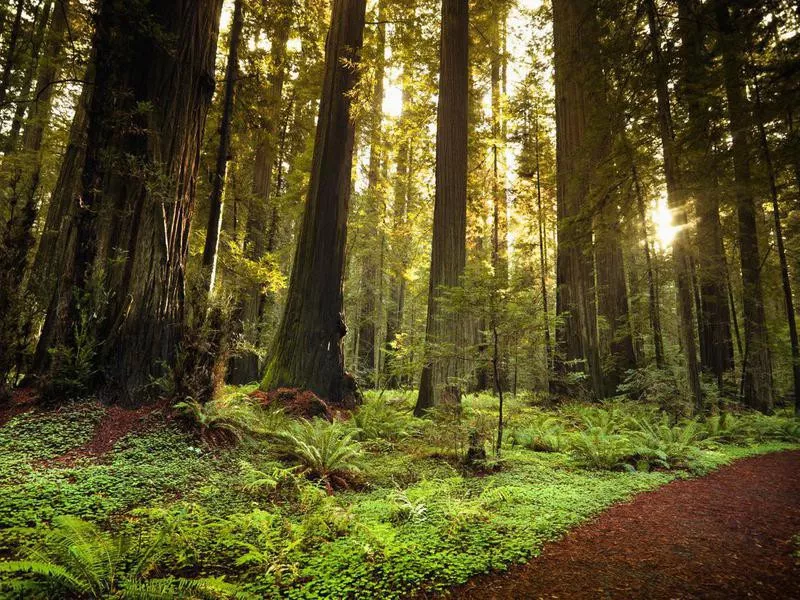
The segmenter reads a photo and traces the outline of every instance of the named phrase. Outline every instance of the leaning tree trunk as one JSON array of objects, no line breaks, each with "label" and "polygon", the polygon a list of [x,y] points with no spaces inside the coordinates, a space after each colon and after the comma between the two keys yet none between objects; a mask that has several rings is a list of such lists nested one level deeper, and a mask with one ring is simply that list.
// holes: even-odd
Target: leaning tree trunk
[{"label": "leaning tree trunk", "polygon": [[603,394],[597,327],[592,239],[592,190],[596,182],[596,169],[609,142],[596,128],[607,126],[608,114],[596,114],[598,96],[605,93],[602,69],[596,57],[599,40],[599,28],[594,6],[577,0],[553,0],[553,22],[556,108],[557,210],[558,235],[556,312],[563,317],[556,329],[556,369],[562,382],[569,369],[587,372],[593,394],[600,398]]},{"label": "leaning tree trunk", "polygon": [[[452,355],[453,349],[461,352],[459,341],[462,337],[462,326],[457,317],[448,313],[441,304],[442,288],[459,286],[466,260],[467,153],[469,86],[469,2],[465,0],[443,0],[440,48],[440,70],[437,127],[435,203],[426,333],[426,362],[423,368],[415,414],[420,415],[441,402],[446,387],[458,373],[458,360]],[[445,352],[432,351],[434,345],[440,346]]]},{"label": "leaning tree trunk", "polygon": [[181,340],[184,311],[184,275],[201,142],[214,87],[214,61],[222,0],[188,4],[185,0],[152,0],[131,5],[107,1],[100,3],[94,45],[94,87],[88,113],[86,150],[82,166],[80,189],[75,199],[75,242],[65,270],[69,278],[59,290],[71,298],[56,327],[53,343],[77,349],[77,334],[89,320],[89,334],[96,343],[95,367],[113,396],[121,400],[138,400],[151,394],[153,382],[173,360]]},{"label": "leaning tree trunk", "polygon": [[726,2],[715,0],[715,10],[722,54],[722,65],[728,112],[735,177],[735,196],[738,218],[738,230],[743,287],[743,301],[745,352],[742,377],[743,400],[747,406],[765,412],[771,412],[773,404],[772,369],[761,279],[761,260],[758,243],[755,201],[753,195],[750,168],[750,110],[745,93],[742,71],[742,53],[739,39],[742,34],[736,27]]},{"label": "leaning tree trunk", "polygon": [[229,37],[229,47],[224,86],[222,114],[219,129],[220,136],[214,174],[212,180],[212,189],[209,200],[209,214],[202,260],[203,286],[209,296],[213,291],[216,275],[219,240],[224,206],[223,195],[230,152],[231,136],[231,125],[239,67],[239,47],[243,25],[243,0],[235,0],[233,16]]},{"label": "leaning tree trunk", "polygon": [[[270,60],[270,70],[261,110],[263,123],[257,135],[253,170],[252,195],[246,221],[244,253],[249,260],[258,261],[267,253],[274,251],[275,236],[270,234],[277,229],[277,214],[273,206],[273,218],[268,214],[271,200],[273,167],[278,157],[279,129],[284,86],[288,68],[287,47],[292,21],[290,1],[282,0],[278,12],[280,16],[275,22],[271,37]],[[253,347],[260,343],[261,324],[268,300],[260,282],[247,283],[243,290],[234,314],[245,338]],[[261,375],[258,354],[246,349],[230,359],[228,380],[234,384],[246,384],[258,380]]]},{"label": "leaning tree trunk", "polygon": [[693,185],[689,190],[694,196],[697,218],[696,224],[699,267],[699,282],[702,310],[698,311],[701,367],[715,376],[721,389],[724,374],[734,368],[733,343],[730,326],[730,311],[726,288],[726,262],[719,211],[719,197],[717,177],[720,167],[714,155],[711,121],[706,105],[710,91],[706,66],[709,60],[704,50],[704,16],[698,0],[680,0],[678,4],[682,62],[681,95],[686,105],[687,119],[686,147],[687,163]]},{"label": "leaning tree trunk", "polygon": [[334,0],[330,28],[326,44],[326,63],[308,195],[293,265],[285,311],[271,350],[262,386],[266,390],[281,387],[308,389],[336,404],[353,405],[356,400],[355,392],[344,372],[342,340],[346,332],[342,313],[343,297],[342,287],[355,127],[351,114],[352,94],[358,79],[357,67],[363,40],[366,6],[365,0]]},{"label": "leaning tree trunk", "polygon": [[694,325],[691,265],[691,255],[686,227],[687,223],[686,194],[679,170],[677,152],[674,138],[668,85],[669,73],[667,64],[661,50],[660,34],[654,0],[646,0],[650,34],[651,49],[655,74],[660,134],[663,151],[663,165],[667,188],[668,204],[675,217],[679,229],[673,244],[673,257],[677,287],[679,320],[682,345],[687,365],[687,377],[695,411],[699,413],[703,411],[703,395],[700,381]]}]

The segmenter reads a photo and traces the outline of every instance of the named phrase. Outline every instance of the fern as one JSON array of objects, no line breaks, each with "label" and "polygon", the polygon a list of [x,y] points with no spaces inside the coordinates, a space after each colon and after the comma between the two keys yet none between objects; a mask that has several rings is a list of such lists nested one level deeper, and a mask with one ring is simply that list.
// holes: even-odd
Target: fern
[{"label": "fern", "polygon": [[332,423],[319,419],[295,421],[285,431],[274,434],[275,450],[280,456],[298,465],[302,473],[317,479],[328,485],[346,485],[348,479],[361,472],[357,462],[362,453],[360,444],[353,439],[353,433],[339,423]]},{"label": "fern", "polygon": [[243,597],[234,586],[217,579],[147,579],[163,551],[169,531],[162,531],[147,545],[134,545],[127,535],[113,535],[98,528],[92,524],[70,516],[61,516],[54,520],[55,528],[49,532],[43,543],[27,553],[21,560],[0,562],[0,573],[12,573],[23,577],[3,584],[6,589],[32,597],[108,598],[114,597],[144,600],[167,598],[220,598]]},{"label": "fern", "polygon": [[204,442],[212,446],[228,443],[241,442],[246,439],[273,431],[283,424],[285,417],[278,411],[266,412],[245,396],[232,396],[202,403],[190,398],[173,405],[175,409],[195,424]]}]

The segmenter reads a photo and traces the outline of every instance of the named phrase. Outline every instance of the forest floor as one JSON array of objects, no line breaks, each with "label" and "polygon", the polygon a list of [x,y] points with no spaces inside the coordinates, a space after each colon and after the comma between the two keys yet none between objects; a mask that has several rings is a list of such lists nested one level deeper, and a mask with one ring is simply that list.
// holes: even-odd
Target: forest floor
[{"label": "forest floor", "polygon": [[568,534],[563,540],[544,546],[541,556],[499,575],[483,575],[454,590],[450,597],[462,599],[560,598],[569,599],[596,598],[702,598],[706,599],[755,598],[800,598],[800,560],[796,555],[796,536],[800,530],[800,450],[744,459],[701,479],[675,481],[655,491],[639,494],[632,501],[615,506]]},{"label": "forest floor", "polygon": [[[448,592],[464,598],[712,597],[800,598],[790,544],[800,531],[800,423],[787,413],[769,417],[743,412],[696,421],[678,419],[651,404],[620,399],[602,404],[567,403],[545,407],[531,394],[507,399],[502,461],[491,457],[477,468],[463,465],[467,438],[474,432],[491,441],[496,426],[497,400],[489,394],[469,395],[455,415],[444,411],[422,421],[411,416],[414,391],[368,392],[366,404],[351,415],[306,423],[275,411],[250,412],[262,433],[245,436],[240,443],[214,446],[193,432],[193,426],[165,404],[130,411],[87,400],[45,409],[29,394],[20,394],[0,414],[0,599],[12,582],[3,569],[4,562],[54,544],[56,529],[63,516],[76,517],[99,528],[98,539],[134,540],[112,585],[128,585],[134,576],[125,571],[152,542],[160,545],[148,577],[222,578],[253,598],[424,598]],[[248,388],[232,388],[204,409],[206,422],[228,426],[254,401]],[[40,577],[28,576],[41,598],[76,597]],[[346,457],[326,466],[335,477],[324,482],[310,471],[317,456]]]}]

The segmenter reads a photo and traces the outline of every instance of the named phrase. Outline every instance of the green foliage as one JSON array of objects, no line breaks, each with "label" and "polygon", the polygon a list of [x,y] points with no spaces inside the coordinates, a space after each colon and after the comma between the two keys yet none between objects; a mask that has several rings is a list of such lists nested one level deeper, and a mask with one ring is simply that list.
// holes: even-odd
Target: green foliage
[{"label": "green foliage", "polygon": [[210,446],[243,441],[254,436],[267,434],[278,429],[286,421],[279,411],[265,411],[247,396],[234,394],[203,403],[190,398],[182,402],[175,404],[174,408],[189,419],[198,429],[202,440]]},{"label": "green foliage", "polygon": [[412,431],[414,420],[410,415],[399,410],[388,402],[380,398],[370,398],[353,413],[350,423],[356,430],[353,437],[361,441],[368,441],[383,440],[391,442],[397,441],[408,436]]},{"label": "green foliage", "polygon": [[341,423],[335,422],[331,423],[319,418],[311,420],[302,420],[290,423],[286,430],[274,433],[274,450],[281,457],[299,466],[300,472],[329,485],[347,486],[347,482],[360,472],[358,461],[362,453],[361,445],[353,439],[353,432]]},{"label": "green foliage", "polygon": [[164,548],[165,531],[147,544],[123,534],[113,535],[102,531],[94,525],[73,517],[64,516],[54,519],[55,526],[49,533],[43,543],[25,554],[23,560],[0,562],[0,573],[9,573],[22,577],[2,583],[8,591],[40,598],[63,597],[106,599],[113,598],[142,600],[159,599],[167,597],[198,598],[227,598],[237,596],[235,586],[226,583],[221,579],[190,580],[171,577],[155,579],[146,579],[154,570]]},{"label": "green foliage", "polygon": [[514,429],[511,433],[511,443],[538,452],[560,452],[567,441],[564,423],[555,416],[544,414],[538,414],[523,428]]}]

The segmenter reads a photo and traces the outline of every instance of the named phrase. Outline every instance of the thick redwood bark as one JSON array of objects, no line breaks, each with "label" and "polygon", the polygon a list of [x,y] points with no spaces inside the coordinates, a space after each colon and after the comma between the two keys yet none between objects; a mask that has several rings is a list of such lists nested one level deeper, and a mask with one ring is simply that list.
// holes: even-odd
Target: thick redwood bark
[{"label": "thick redwood bark", "polygon": [[569,370],[585,371],[589,379],[591,391],[600,398],[603,391],[597,327],[592,238],[593,188],[596,184],[596,170],[609,141],[598,128],[609,127],[607,115],[599,106],[598,97],[604,94],[603,72],[597,58],[599,31],[594,6],[577,0],[553,0],[553,23],[555,64],[558,251],[557,262],[557,313],[563,317],[556,329],[556,370],[562,379]]},{"label": "thick redwood bark", "polygon": [[342,289],[355,127],[351,114],[352,92],[358,80],[357,66],[362,45],[366,6],[365,0],[334,0],[330,27],[326,45],[326,64],[308,196],[299,235],[284,314],[270,353],[262,388],[295,387],[310,390],[334,403],[353,405],[355,397],[344,373],[342,339],[346,332],[342,312],[343,296]]},{"label": "thick redwood bark", "polygon": [[229,49],[227,61],[222,104],[223,106],[219,129],[220,136],[209,202],[209,214],[202,260],[203,282],[206,292],[211,295],[215,283],[219,241],[224,207],[223,198],[228,162],[230,157],[231,126],[239,67],[239,47],[243,25],[243,0],[235,0],[233,16],[229,36]]},{"label": "thick redwood bark", "polygon": [[686,362],[689,388],[696,412],[703,412],[703,396],[700,381],[694,325],[692,279],[692,261],[687,231],[686,192],[680,173],[672,123],[668,83],[669,77],[668,66],[661,50],[661,37],[654,0],[645,0],[648,16],[653,67],[655,71],[660,135],[663,149],[663,167],[667,187],[668,203],[679,229],[673,244],[673,257],[677,285],[679,321],[682,346]]},{"label": "thick redwood bark", "polygon": [[741,32],[736,27],[739,9],[734,5],[734,17],[730,15],[728,3],[721,0],[715,0],[715,11],[719,33],[719,42],[722,55],[722,66],[727,103],[735,177],[735,196],[738,218],[738,231],[743,288],[744,337],[745,355],[743,361],[742,388],[744,403],[752,408],[765,412],[771,411],[773,404],[772,369],[761,279],[761,259],[759,250],[755,201],[752,187],[750,167],[751,142],[750,137],[751,117],[742,74],[742,51],[740,45]]},{"label": "thick redwood bark", "polygon": [[680,0],[678,4],[681,45],[682,73],[680,84],[680,96],[686,106],[687,122],[683,154],[689,177],[687,191],[693,196],[697,215],[696,232],[699,267],[698,275],[702,309],[698,311],[701,368],[714,375],[721,387],[724,374],[734,368],[733,342],[730,327],[730,314],[726,286],[726,262],[719,211],[720,196],[716,173],[722,168],[714,154],[708,103],[712,93],[708,83],[709,74],[706,67],[710,60],[704,49],[706,37],[705,24],[707,17],[698,0]]},{"label": "thick redwood bark", "polygon": [[[454,287],[459,285],[466,261],[467,154],[469,87],[469,2],[465,0],[443,0],[440,48],[439,98],[437,120],[436,175],[433,232],[426,333],[427,358],[422,373],[415,414],[420,415],[441,402],[444,390],[458,374],[459,360],[451,353],[461,351],[459,340],[463,337],[462,326],[457,316],[448,313],[440,303],[442,287]],[[436,345],[444,352],[436,352]]]},{"label": "thick redwood bark", "polygon": [[154,377],[160,376],[176,354],[182,333],[184,298],[184,275],[200,148],[208,109],[214,89],[214,66],[221,0],[197,3],[182,0],[154,1],[125,5],[104,0],[99,7],[94,46],[94,87],[88,113],[86,150],[81,169],[81,181],[75,203],[75,241],[60,290],[71,299],[63,303],[68,310],[58,312],[53,343],[73,346],[82,311],[90,311],[91,332],[97,343],[96,366],[111,394],[122,400],[136,400],[150,393]]}]

